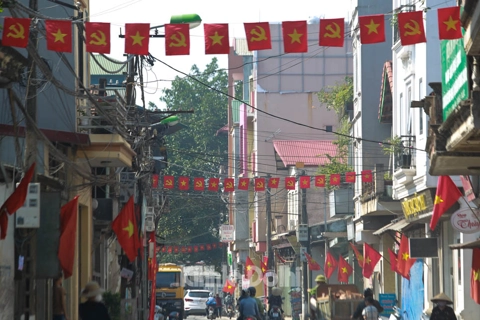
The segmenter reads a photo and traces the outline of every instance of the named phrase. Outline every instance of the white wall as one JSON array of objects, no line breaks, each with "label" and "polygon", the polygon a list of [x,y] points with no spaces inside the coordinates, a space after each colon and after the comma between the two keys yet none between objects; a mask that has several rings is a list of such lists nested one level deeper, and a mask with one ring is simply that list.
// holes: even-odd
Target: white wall
[{"label": "white wall", "polygon": [[[15,298],[14,281],[15,266],[14,255],[14,215],[8,216],[8,225],[7,236],[4,240],[0,240],[0,320],[10,320],[14,318],[14,296]],[[4,203],[13,190],[4,184],[0,184],[0,205]],[[11,183],[9,187],[12,187]]]}]

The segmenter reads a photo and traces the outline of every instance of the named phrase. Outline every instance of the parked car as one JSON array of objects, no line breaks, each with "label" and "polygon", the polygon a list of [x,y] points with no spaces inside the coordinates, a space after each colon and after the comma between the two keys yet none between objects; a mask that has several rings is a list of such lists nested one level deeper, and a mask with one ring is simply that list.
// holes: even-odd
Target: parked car
[{"label": "parked car", "polygon": [[209,297],[210,290],[206,290],[188,289],[184,297],[184,319],[189,315],[206,315],[206,302]]}]

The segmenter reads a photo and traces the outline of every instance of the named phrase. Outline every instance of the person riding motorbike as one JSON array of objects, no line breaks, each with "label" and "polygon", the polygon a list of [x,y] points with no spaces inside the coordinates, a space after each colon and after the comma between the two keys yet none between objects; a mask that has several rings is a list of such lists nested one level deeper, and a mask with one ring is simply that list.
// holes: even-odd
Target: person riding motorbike
[{"label": "person riding motorbike", "polygon": [[[360,302],[356,310],[352,316],[349,318],[354,319],[362,319],[362,314],[363,310],[366,306],[365,300],[361,302]],[[377,300],[373,299],[372,304],[377,310],[378,314],[382,313],[384,309]],[[364,298],[371,297],[373,298],[373,290],[370,288],[368,288],[364,290]]]},{"label": "person riding motorbike", "polygon": [[209,314],[209,310],[208,312],[209,307],[213,307],[215,311],[216,305],[216,300],[213,293],[211,293],[210,292],[209,297],[206,302],[206,315],[208,318]]},{"label": "person riding motorbike", "polygon": [[242,298],[239,304],[239,315],[240,313],[239,319],[242,320],[246,318],[247,317],[252,317],[258,320],[262,320],[262,315],[261,315],[258,307],[257,302],[254,297],[250,297],[247,289],[246,297]]},{"label": "person riding motorbike", "polygon": [[268,298],[268,314],[270,317],[271,313],[272,307],[275,306],[279,308],[281,312],[283,319],[283,314],[284,312],[282,308],[282,306],[283,300],[281,296],[281,292],[280,288],[276,287],[274,287],[273,286],[271,295]]}]

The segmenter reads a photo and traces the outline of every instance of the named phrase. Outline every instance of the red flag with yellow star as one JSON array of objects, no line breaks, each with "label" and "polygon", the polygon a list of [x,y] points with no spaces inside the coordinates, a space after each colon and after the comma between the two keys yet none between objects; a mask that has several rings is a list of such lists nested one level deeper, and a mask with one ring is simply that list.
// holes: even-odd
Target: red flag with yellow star
[{"label": "red flag with yellow star", "polygon": [[124,206],[121,211],[112,223],[112,229],[115,233],[118,241],[123,250],[124,250],[125,254],[131,262],[136,258],[138,253],[136,248],[140,248],[136,218],[135,217],[133,195]]},{"label": "red flag with yellow star", "polygon": [[308,38],[307,25],[306,21],[286,21],[282,23],[282,27],[284,50],[285,53],[300,53],[308,51]]},{"label": "red flag with yellow star", "polygon": [[397,254],[397,273],[398,273],[403,277],[407,279],[411,279],[410,278],[409,272],[414,263],[415,263],[416,259],[411,259],[410,256],[409,243],[408,238],[404,235],[402,235],[400,246],[399,250]]},{"label": "red flag with yellow star", "polygon": [[110,54],[110,23],[85,22],[86,49],[87,52],[93,52],[97,53]]},{"label": "red flag with yellow star", "polygon": [[362,182],[368,183],[369,182],[373,182],[372,170],[363,170],[361,173],[362,178]]},{"label": "red flag with yellow star", "polygon": [[271,188],[278,188],[279,186],[280,179],[278,178],[270,178],[268,182],[268,187]]},{"label": "red flag with yellow star", "polygon": [[159,174],[152,174],[152,183],[151,187],[154,189],[158,188],[159,180]]},{"label": "red flag with yellow star", "polygon": [[365,278],[369,278],[373,275],[374,269],[381,257],[380,253],[366,243],[364,243],[364,260],[362,274]]},{"label": "red flag with yellow star", "polygon": [[223,288],[222,291],[228,293],[233,294],[236,286],[234,282],[228,279],[227,279]]},{"label": "red flag with yellow star", "polygon": [[301,189],[306,189],[310,188],[310,176],[301,176],[299,180],[299,184]]},{"label": "red flag with yellow star", "polygon": [[249,51],[262,50],[272,49],[270,31],[270,27],[268,22],[259,22],[257,23],[244,23],[244,25],[246,36],[248,48]]},{"label": "red flag with yellow star", "polygon": [[338,279],[339,282],[348,283],[348,279],[349,277],[353,272],[353,268],[347,262],[342,255],[339,256],[338,265],[338,271],[337,275]]},{"label": "red flag with yellow star", "polygon": [[438,183],[436,193],[434,201],[434,206],[432,215],[430,223],[430,229],[434,230],[440,218],[462,195],[462,194],[458,188],[454,183],[449,176],[439,176]]},{"label": "red flag with yellow star", "polygon": [[190,45],[189,24],[165,24],[165,45],[166,55],[188,55],[190,51]]},{"label": "red flag with yellow star", "polygon": [[164,176],[164,188],[167,189],[173,189],[174,187],[174,177],[172,176]]},{"label": "red flag with yellow star", "polygon": [[224,181],[224,191],[227,192],[233,192],[235,190],[234,185],[234,179],[232,178],[225,178]]},{"label": "red flag with yellow star", "polygon": [[345,25],[344,18],[340,18],[338,19],[320,19],[319,44],[321,46],[340,47],[344,47],[344,39],[345,33],[344,29]]},{"label": "red flag with yellow star", "polygon": [[346,172],[345,175],[345,182],[348,183],[355,183],[356,179],[356,172]]},{"label": "red flag with yellow star", "polygon": [[78,195],[76,197],[60,208],[60,225],[61,223],[60,231],[61,231],[58,251],[57,255],[64,274],[65,279],[69,278],[73,273],[75,256],[76,238],[77,225],[78,203]]},{"label": "red flag with yellow star", "polygon": [[45,23],[47,46],[48,50],[60,52],[72,52],[72,24],[71,20],[46,20]]},{"label": "red flag with yellow star", "polygon": [[329,251],[326,256],[325,264],[324,266],[325,276],[328,280],[330,278],[334,271],[335,271],[337,266],[337,262],[333,256]]},{"label": "red flag with yellow star", "polygon": [[340,174],[331,174],[330,177],[330,185],[335,186],[341,185],[340,184]]},{"label": "red flag with yellow star", "polygon": [[237,189],[240,190],[247,190],[249,189],[249,185],[250,179],[248,178],[239,178]]},{"label": "red flag with yellow star", "polygon": [[255,265],[252,260],[251,260],[249,256],[247,256],[245,264],[245,270],[244,272],[246,279],[250,279],[251,277],[255,272]]},{"label": "red flag with yellow star", "polygon": [[357,259],[358,263],[361,268],[363,268],[364,261],[364,257],[363,256],[358,250],[354,244],[350,242],[350,245],[354,252]]},{"label": "red flag with yellow star", "polygon": [[378,15],[360,16],[359,18],[360,32],[360,40],[362,44],[369,44],[385,42],[385,16],[382,14]]},{"label": "red flag with yellow star", "polygon": [[260,261],[261,266],[262,276],[265,274],[268,269],[268,257],[264,256],[261,262]]},{"label": "red flag with yellow star", "polygon": [[208,190],[211,191],[218,191],[219,187],[219,182],[220,182],[219,178],[209,178],[208,185]]},{"label": "red flag with yellow star", "polygon": [[326,183],[325,175],[320,175],[315,177],[315,187],[325,187],[325,181]]},{"label": "red flag with yellow star", "polygon": [[150,24],[146,23],[125,23],[125,53],[129,54],[140,55],[148,55],[149,51],[149,40]]},{"label": "red flag with yellow star", "polygon": [[391,271],[397,272],[397,257],[395,253],[389,248],[388,249],[390,260],[390,267]]},{"label": "red flag with yellow star", "polygon": [[205,48],[205,54],[228,54],[230,49],[229,44],[229,35],[228,24],[204,24]]},{"label": "red flag with yellow star", "polygon": [[290,190],[295,190],[296,178],[294,177],[285,177],[285,189]]},{"label": "red flag with yellow star", "polygon": [[478,304],[480,304],[480,249],[475,247],[472,251],[472,259],[471,280],[471,286],[470,290],[471,298]]},{"label": "red flag with yellow star", "polygon": [[178,182],[178,189],[181,190],[185,191],[189,190],[189,177],[181,176],[183,177],[179,177]]},{"label": "red flag with yellow star", "polygon": [[314,260],[312,256],[306,252],[304,252],[307,262],[309,270],[313,271],[314,270],[321,270],[321,267],[316,260]]},{"label": "red flag with yellow star", "polygon": [[24,48],[28,45],[29,35],[29,31],[31,23],[31,19],[27,18],[19,18],[5,17],[4,20],[3,32],[2,43],[3,46],[10,46]]},{"label": "red flag with yellow star", "polygon": [[265,191],[265,178],[255,178],[254,183],[254,190],[257,191]]},{"label": "red flag with yellow star", "polygon": [[460,6],[453,6],[455,7],[440,8],[437,10],[438,18],[438,23],[439,39],[449,40],[452,39],[457,39],[462,38],[462,34],[460,20]]},{"label": "red flag with yellow star", "polygon": [[197,191],[204,191],[205,185],[205,179],[202,177],[195,177],[194,180],[194,190]]},{"label": "red flag with yellow star", "polygon": [[398,14],[398,30],[402,46],[410,45],[420,43],[426,42],[426,38],[425,33],[423,19],[423,11],[416,11],[412,12],[403,12]]}]

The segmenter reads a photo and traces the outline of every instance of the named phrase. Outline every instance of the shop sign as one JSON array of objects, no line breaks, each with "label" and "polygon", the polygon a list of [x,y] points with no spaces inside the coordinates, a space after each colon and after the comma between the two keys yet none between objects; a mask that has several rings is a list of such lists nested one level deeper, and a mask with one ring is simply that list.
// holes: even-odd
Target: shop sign
[{"label": "shop sign", "polygon": [[472,234],[480,231],[480,220],[479,222],[480,214],[480,209],[464,208],[459,210],[452,214],[451,221],[452,227],[456,230],[460,232],[468,234]]},{"label": "shop sign", "polygon": [[420,193],[405,199],[401,202],[402,206],[402,210],[406,219],[411,220],[416,217],[420,214],[428,210],[429,204],[428,198],[426,193]]},{"label": "shop sign", "polygon": [[234,235],[235,229],[233,225],[222,225],[221,224],[220,229],[221,242],[230,242],[234,241]]}]

